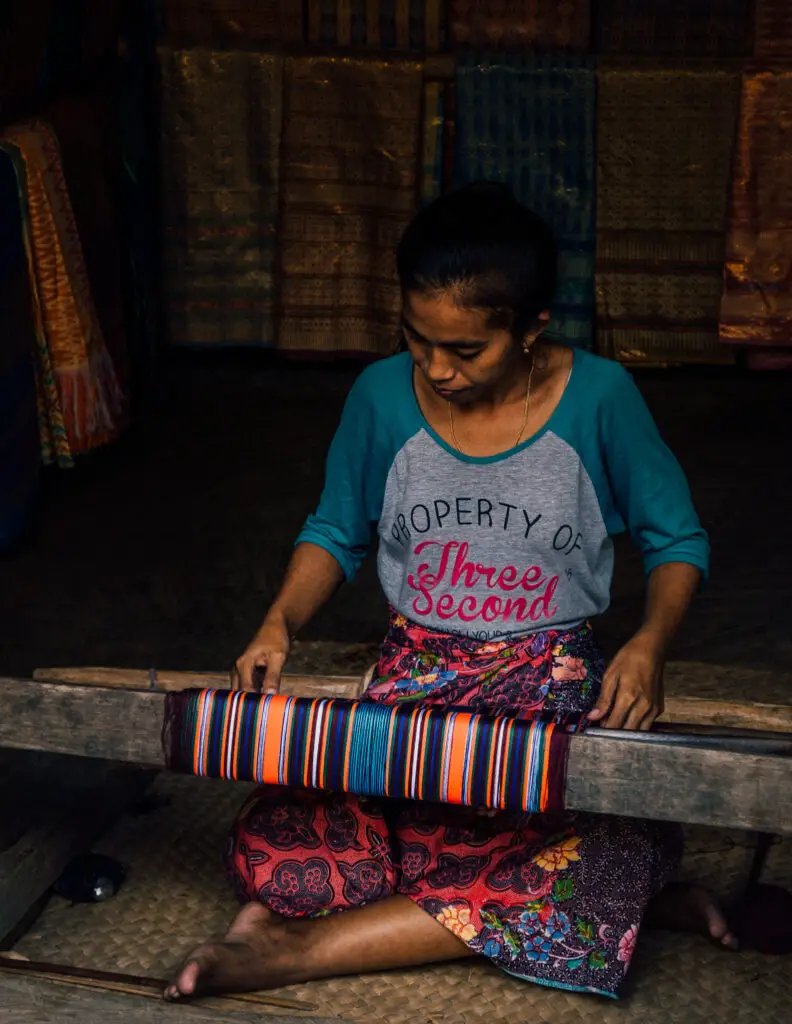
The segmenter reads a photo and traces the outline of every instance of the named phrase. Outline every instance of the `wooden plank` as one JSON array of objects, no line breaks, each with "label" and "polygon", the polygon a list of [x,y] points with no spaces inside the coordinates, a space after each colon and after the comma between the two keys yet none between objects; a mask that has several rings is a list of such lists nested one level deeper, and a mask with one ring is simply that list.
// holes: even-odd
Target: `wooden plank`
[{"label": "wooden plank", "polygon": [[[61,682],[127,689],[173,691],[194,688],[229,688],[229,673],[201,673],[193,672],[106,668],[102,667],[69,667],[65,668],[38,668],[33,673],[34,681]],[[356,676],[322,676],[287,674],[282,677],[281,692],[290,695],[310,697],[339,697],[353,699],[362,694],[363,680]]]},{"label": "wooden plank", "polygon": [[[147,998],[161,999],[167,984],[163,979],[100,971],[72,966],[32,962],[22,959],[0,956],[0,976],[10,974],[41,978],[79,987],[120,993]],[[204,1006],[210,1003],[214,1008],[237,1010],[247,1008],[243,1004],[272,1007],[305,1013],[315,1011],[315,1005],[305,1001],[263,992],[253,992],[222,995],[201,1000]]]},{"label": "wooden plank", "polygon": [[144,791],[153,777],[153,773],[112,762],[101,762],[47,753],[0,751],[0,942],[12,932],[59,877],[73,857],[86,851],[127,805]]},{"label": "wooden plank", "polygon": [[[671,696],[666,699],[666,709],[658,721],[792,733],[792,706],[743,701],[705,699],[693,697]],[[152,674],[145,670],[92,667],[37,668],[32,677],[38,681],[60,682],[132,689],[178,690],[192,688],[227,688],[228,675],[220,673],[202,673],[158,670]],[[287,675],[283,676],[281,692],[296,696],[357,698],[363,691],[363,680],[353,676]]]},{"label": "wooden plank", "polygon": [[[588,734],[571,736],[567,781],[567,805],[577,810],[779,833],[792,833],[792,758],[647,742],[624,732],[617,737]],[[28,680],[0,679],[0,699],[5,713],[0,718],[0,746],[85,755],[151,765],[163,765],[161,738],[164,694],[160,693],[37,682]]]},{"label": "wooden plank", "polygon": [[221,1012],[200,1002],[188,1005],[167,1003],[149,998],[77,987],[49,979],[16,977],[4,974],[0,978],[0,1024],[263,1024],[293,1024],[308,1019],[314,1024],[339,1024],[325,1017],[307,1017],[303,1014],[262,1014],[261,1010]]}]

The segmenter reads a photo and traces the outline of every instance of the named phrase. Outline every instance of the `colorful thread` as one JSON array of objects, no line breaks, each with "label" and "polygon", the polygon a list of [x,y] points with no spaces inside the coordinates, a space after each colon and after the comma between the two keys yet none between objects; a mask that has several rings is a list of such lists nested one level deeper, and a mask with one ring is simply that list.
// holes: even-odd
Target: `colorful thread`
[{"label": "colorful thread", "polygon": [[207,777],[353,793],[359,795],[459,804],[482,808],[540,812],[562,809],[568,729],[554,722],[534,721],[423,706],[385,705],[372,702],[262,695],[243,691],[189,690],[167,694],[163,740],[167,767],[174,771]]}]

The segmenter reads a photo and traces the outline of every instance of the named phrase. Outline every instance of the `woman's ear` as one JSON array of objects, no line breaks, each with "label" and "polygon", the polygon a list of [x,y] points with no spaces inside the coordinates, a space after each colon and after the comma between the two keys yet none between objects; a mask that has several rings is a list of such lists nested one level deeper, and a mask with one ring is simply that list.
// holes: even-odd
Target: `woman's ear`
[{"label": "woman's ear", "polygon": [[523,335],[522,346],[524,351],[528,353],[533,345],[545,330],[549,324],[551,317],[550,311],[544,310],[537,318],[530,330]]}]

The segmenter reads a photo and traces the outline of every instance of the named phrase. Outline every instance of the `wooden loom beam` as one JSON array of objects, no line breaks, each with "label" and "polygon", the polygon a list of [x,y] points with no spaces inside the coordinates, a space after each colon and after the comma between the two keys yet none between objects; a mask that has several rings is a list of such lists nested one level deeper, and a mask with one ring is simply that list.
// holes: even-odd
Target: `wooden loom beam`
[{"label": "wooden loom beam", "polygon": [[[670,696],[665,699],[665,711],[659,721],[701,726],[767,731],[792,734],[792,706],[742,701]],[[63,668],[39,668],[34,671],[33,678],[41,682],[57,682],[130,689],[179,690],[189,688],[224,688],[228,686],[228,675],[220,673],[203,673],[179,671],[149,671],[136,669],[91,667],[67,667]],[[287,675],[283,676],[281,692],[297,696],[332,696],[355,699],[363,692],[363,680],[357,676]]]},{"label": "wooden loom beam", "polygon": [[[567,806],[576,810],[778,833],[792,834],[792,757],[748,753],[660,743],[647,743],[627,735],[614,738],[586,734],[571,736],[566,789]],[[162,691],[78,685],[15,679],[0,679],[0,747],[36,750],[162,767],[164,762],[161,741],[164,699]]]}]

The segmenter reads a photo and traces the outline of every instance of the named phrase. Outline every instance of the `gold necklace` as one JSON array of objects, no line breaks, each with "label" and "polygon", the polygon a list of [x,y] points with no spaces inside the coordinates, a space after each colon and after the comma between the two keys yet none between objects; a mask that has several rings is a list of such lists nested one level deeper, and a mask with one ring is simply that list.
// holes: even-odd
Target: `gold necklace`
[{"label": "gold necklace", "polygon": [[[530,401],[532,389],[532,382],[535,365],[535,358],[532,357],[524,405],[524,413],[521,427],[516,439],[512,447],[517,447],[520,442],[527,425]],[[453,419],[453,405],[451,401],[448,402],[449,418],[449,423],[452,442],[455,448],[462,453],[462,449],[456,437]]]}]

